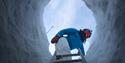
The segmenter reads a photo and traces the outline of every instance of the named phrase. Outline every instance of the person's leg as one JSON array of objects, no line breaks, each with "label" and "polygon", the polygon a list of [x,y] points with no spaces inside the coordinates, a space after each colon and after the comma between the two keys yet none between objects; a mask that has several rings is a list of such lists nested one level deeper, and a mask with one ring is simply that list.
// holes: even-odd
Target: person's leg
[{"label": "person's leg", "polygon": [[66,38],[62,37],[62,39],[61,37],[56,45],[56,51],[57,59],[61,59],[65,60],[63,59],[70,60],[72,58],[70,57],[71,58],[67,57],[62,58],[62,56],[60,55],[71,54],[70,51],[70,47],[69,46]]}]

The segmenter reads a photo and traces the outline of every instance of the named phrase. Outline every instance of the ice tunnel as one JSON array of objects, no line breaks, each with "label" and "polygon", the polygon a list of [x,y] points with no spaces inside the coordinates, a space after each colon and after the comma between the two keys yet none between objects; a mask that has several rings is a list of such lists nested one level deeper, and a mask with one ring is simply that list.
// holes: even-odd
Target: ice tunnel
[{"label": "ice tunnel", "polygon": [[[43,22],[43,12],[45,7],[49,2],[49,0],[4,0],[0,0],[0,63],[49,63],[49,61],[51,58],[52,57],[49,51],[49,43],[47,39],[47,34],[46,36],[45,28]],[[124,23],[125,17],[125,4],[124,6],[125,1],[123,0],[83,0],[86,4],[93,12],[96,19],[97,26],[96,27],[96,31],[97,35],[93,41],[94,42],[92,47],[88,50],[87,54],[85,57],[88,63],[125,63],[125,38],[125,33],[124,35],[125,29],[124,30],[125,25],[125,21]]]}]

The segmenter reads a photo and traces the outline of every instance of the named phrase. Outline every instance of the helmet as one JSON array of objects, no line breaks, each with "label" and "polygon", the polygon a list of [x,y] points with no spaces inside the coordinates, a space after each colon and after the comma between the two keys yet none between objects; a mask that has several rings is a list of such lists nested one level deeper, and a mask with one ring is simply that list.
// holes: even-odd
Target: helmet
[{"label": "helmet", "polygon": [[82,29],[84,30],[80,30],[85,34],[85,38],[90,38],[91,34],[92,34],[92,30],[88,29]]}]

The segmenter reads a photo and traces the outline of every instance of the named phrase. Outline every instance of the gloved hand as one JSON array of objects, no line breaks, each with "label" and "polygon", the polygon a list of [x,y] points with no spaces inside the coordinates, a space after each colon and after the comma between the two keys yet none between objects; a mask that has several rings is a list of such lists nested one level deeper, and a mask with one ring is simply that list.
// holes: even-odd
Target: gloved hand
[{"label": "gloved hand", "polygon": [[56,36],[52,38],[51,43],[54,44],[52,43],[57,43],[60,37],[56,35]]}]

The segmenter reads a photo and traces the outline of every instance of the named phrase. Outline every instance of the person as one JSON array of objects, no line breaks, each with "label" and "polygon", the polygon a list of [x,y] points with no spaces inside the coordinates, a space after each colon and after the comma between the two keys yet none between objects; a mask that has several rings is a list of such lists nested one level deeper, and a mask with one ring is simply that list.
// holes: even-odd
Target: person
[{"label": "person", "polygon": [[80,49],[83,55],[85,55],[83,44],[84,43],[86,42],[86,39],[91,37],[92,31],[89,29],[82,29],[78,30],[74,28],[66,28],[68,29],[64,29],[60,31],[52,38],[51,43],[53,44],[58,42],[59,38],[64,37],[62,36],[67,35],[66,39],[67,39],[70,49],[71,50],[76,49],[74,48]]}]

